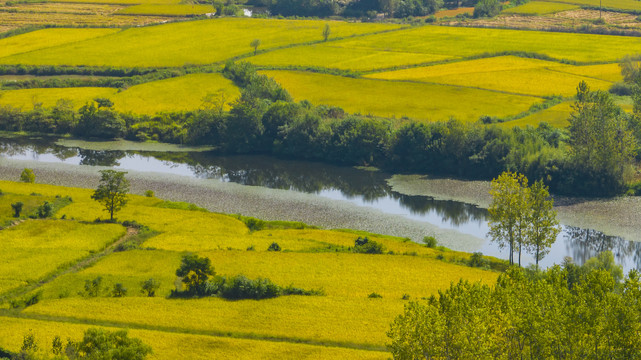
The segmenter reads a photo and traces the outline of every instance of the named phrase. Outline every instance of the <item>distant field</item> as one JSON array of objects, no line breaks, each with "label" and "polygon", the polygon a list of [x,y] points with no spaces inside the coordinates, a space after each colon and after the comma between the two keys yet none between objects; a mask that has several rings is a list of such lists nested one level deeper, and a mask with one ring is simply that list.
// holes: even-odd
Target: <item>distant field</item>
[{"label": "distant field", "polygon": [[158,112],[171,111],[194,110],[200,108],[203,103],[203,97],[209,94],[218,94],[222,92],[226,101],[226,107],[240,95],[239,89],[229,80],[218,74],[193,74],[190,75],[146,83],[129,88],[110,97],[119,111],[153,115]]},{"label": "distant field", "polygon": [[101,37],[118,32],[120,29],[46,29],[32,32],[18,36],[0,39],[0,57],[5,57],[16,54],[32,52],[36,50],[63,45],[64,44],[73,43],[92,38]]},{"label": "distant field", "polygon": [[146,4],[144,5],[137,5],[124,8],[116,12],[117,14],[140,15],[176,16],[198,15],[202,14],[215,12],[214,7],[209,5],[177,4],[164,5],[154,4]]},{"label": "distant field", "polygon": [[634,0],[606,0],[602,1],[598,0],[555,0],[555,2],[574,4],[584,6],[589,6],[598,8],[601,4],[605,8],[613,9],[630,10],[641,10],[641,2]]},{"label": "distant field", "polygon": [[308,99],[315,104],[325,104],[339,106],[351,113],[369,114],[386,117],[397,117],[406,116],[421,120],[446,120],[451,116],[466,121],[476,121],[482,115],[502,116],[513,115],[526,110],[533,104],[542,100],[536,97],[505,94],[496,92],[455,86],[347,78],[337,76],[289,71],[264,71],[268,76],[273,77],[287,89],[296,100]]},{"label": "distant field", "polygon": [[[368,360],[384,360],[389,358],[389,354],[385,352],[350,349],[326,346],[319,346],[300,344],[199,335],[184,334],[147,330],[129,330],[129,336],[139,338],[152,347],[155,352],[148,358],[154,360],[173,360],[183,358],[188,354],[190,360],[209,360],[213,358],[220,360],[270,360],[274,359],[291,360],[305,359],[310,360],[333,359]],[[0,347],[15,351],[19,350],[23,339],[23,335],[31,332],[40,340],[40,344],[51,344],[53,337],[57,335],[64,339],[71,338],[78,341],[86,329],[93,326],[58,322],[0,317],[0,322],[4,325],[0,329]],[[102,327],[111,331],[120,330],[116,328]]]},{"label": "distant field", "polygon": [[623,79],[618,63],[611,64],[578,66],[567,65],[559,67],[556,67],[552,70],[560,71],[572,74],[599,79],[606,81],[613,82],[622,81]]},{"label": "distant field", "polygon": [[524,127],[528,125],[536,128],[540,122],[546,122],[554,127],[561,128],[566,128],[569,124],[568,119],[573,110],[572,110],[571,106],[574,102],[565,102],[517,120],[501,123],[498,125],[506,128],[511,128],[515,126]]},{"label": "distant field", "polygon": [[78,88],[40,88],[0,91],[0,105],[7,105],[7,104],[27,110],[31,110],[35,104],[40,103],[45,107],[53,107],[59,99],[67,99],[71,100],[76,108],[80,108],[81,106],[97,97],[111,98],[118,90],[111,88],[89,87],[80,87]]},{"label": "distant field", "polygon": [[[249,59],[259,65],[278,66],[311,66],[360,70],[375,68],[386,68],[403,65],[475,56],[486,53],[494,53],[512,51],[540,53],[554,58],[582,62],[599,62],[614,61],[628,54],[641,52],[641,44],[634,37],[527,31],[438,26],[425,26],[398,31],[346,39],[312,47],[307,46],[278,50]],[[364,63],[358,64],[355,60],[359,59]]]},{"label": "distant field", "polygon": [[[556,95],[570,96],[576,94],[576,87],[580,81],[586,81],[593,90],[607,90],[613,83],[568,73],[575,67],[573,66],[562,66],[558,63],[532,59],[526,59],[510,56],[506,56],[461,62],[372,74],[366,77],[390,80],[405,80],[473,87],[519,94],[539,96]],[[569,71],[560,73],[557,68]]]},{"label": "distant field", "polygon": [[[322,29],[326,23],[330,23],[333,38],[400,28],[398,25],[350,23],[334,21],[294,20],[279,20],[224,18],[220,19],[174,23],[158,26],[126,29],[118,33],[103,37],[98,41],[86,41],[21,55],[11,56],[0,59],[0,63],[9,64],[93,65],[116,66],[141,66],[145,67],[164,66],[182,66],[186,64],[203,64],[221,61],[236,56],[253,52],[249,42],[258,38],[261,42],[260,50],[291,44],[322,40]],[[12,38],[13,43],[20,44],[26,41],[23,34]],[[39,35],[45,38],[51,36],[48,30],[43,30]],[[6,55],[18,53],[15,51]]]},{"label": "distant field", "polygon": [[469,14],[469,15],[473,14],[474,8],[472,7],[460,7],[456,9],[447,10],[443,10],[439,11],[434,14],[436,18],[453,17],[460,14]]},{"label": "distant field", "polygon": [[150,4],[179,4],[182,0],[56,0],[57,2],[66,3],[94,3],[99,4],[122,5],[127,5]]},{"label": "distant field", "polygon": [[510,8],[502,11],[502,13],[507,14],[534,15],[542,15],[551,14],[563,11],[572,10],[580,8],[578,5],[573,5],[565,3],[554,2],[540,1],[531,1],[519,6]]}]

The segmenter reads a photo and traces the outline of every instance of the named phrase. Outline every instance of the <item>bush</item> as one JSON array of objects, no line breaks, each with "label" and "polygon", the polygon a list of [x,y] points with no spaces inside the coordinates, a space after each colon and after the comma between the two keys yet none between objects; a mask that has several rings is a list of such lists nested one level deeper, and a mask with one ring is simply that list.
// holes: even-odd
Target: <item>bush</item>
[{"label": "bush", "polygon": [[497,0],[480,0],[474,7],[473,18],[486,17],[493,17],[499,14],[502,8],[501,3]]},{"label": "bush", "polygon": [[243,275],[239,275],[230,279],[221,278],[222,283],[219,287],[219,293],[221,297],[231,300],[250,299],[256,300],[270,298],[278,297],[281,293],[280,287],[272,282],[268,279],[259,278],[255,280],[251,280]]},{"label": "bush", "polygon": [[35,181],[35,174],[32,169],[26,168],[22,171],[22,172],[20,176],[20,181],[27,183],[34,183]]},{"label": "bush", "polygon": [[53,214],[53,205],[45,200],[44,204],[38,207],[36,212],[38,217],[42,219],[51,217]]},{"label": "bush", "polygon": [[267,250],[270,251],[281,251],[281,249],[280,245],[275,242],[273,242],[268,248]]},{"label": "bush", "polygon": [[21,202],[17,202],[12,204],[11,205],[11,206],[14,212],[14,217],[16,218],[20,217],[20,214],[23,208],[23,203]]},{"label": "bush", "polygon": [[632,95],[632,90],[629,85],[624,82],[616,82],[610,87],[608,91],[612,94],[620,96],[628,96]]},{"label": "bush", "polygon": [[102,278],[103,277],[99,276],[91,280],[85,280],[84,291],[85,289],[85,295],[89,297],[95,297],[99,296],[101,290],[102,284]]},{"label": "bush", "polygon": [[145,294],[149,297],[154,297],[156,292],[159,288],[160,287],[160,283],[159,281],[154,279],[153,277],[141,282],[141,292]]},{"label": "bush", "polygon": [[426,236],[423,238],[423,242],[427,248],[435,248],[437,245],[437,240],[435,237],[431,236]]},{"label": "bush", "polygon": [[155,195],[154,191],[150,190],[146,190],[144,194],[147,197],[153,198]]},{"label": "bush", "polygon": [[112,296],[115,297],[122,297],[126,296],[128,290],[124,286],[122,283],[116,283],[113,288],[112,292]]},{"label": "bush", "polygon": [[370,240],[366,237],[364,238],[358,237],[355,241],[355,245],[352,249],[352,252],[356,253],[373,254],[383,254],[385,250],[383,245],[377,242]]},{"label": "bush", "polygon": [[483,258],[483,254],[480,252],[474,252],[471,256],[468,262],[468,265],[472,267],[482,267],[486,266],[488,262],[487,260]]},{"label": "bush", "polygon": [[373,292],[368,295],[368,298],[382,298],[382,295],[379,294],[375,292]]}]

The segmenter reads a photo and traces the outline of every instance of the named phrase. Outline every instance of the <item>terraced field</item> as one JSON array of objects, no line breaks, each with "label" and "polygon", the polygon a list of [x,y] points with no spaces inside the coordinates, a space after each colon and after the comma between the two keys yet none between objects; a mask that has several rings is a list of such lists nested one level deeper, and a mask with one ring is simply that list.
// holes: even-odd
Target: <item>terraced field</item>
[{"label": "terraced field", "polygon": [[531,1],[522,5],[506,9],[501,12],[507,14],[534,15],[543,15],[557,13],[563,11],[573,10],[580,8],[580,6],[566,3],[559,2],[537,1]]},{"label": "terraced field", "polygon": [[37,104],[42,104],[43,107],[54,107],[59,99],[66,99],[71,100],[75,108],[78,108],[98,97],[105,98],[109,98],[113,96],[117,93],[116,89],[111,88],[91,87],[79,87],[75,88],[39,88],[15,90],[0,91],[0,105],[8,104],[26,110],[30,110]]},{"label": "terraced field", "polygon": [[[366,77],[378,79],[411,81],[472,87],[518,94],[540,96],[558,95],[570,96],[576,93],[575,86],[582,81],[586,81],[593,90],[607,90],[613,83],[597,79],[597,77],[615,78],[609,71],[613,64],[601,65],[596,69],[583,69],[577,66],[568,66],[553,62],[507,56],[475,60],[386,72],[370,74]],[[591,74],[590,78],[579,74]],[[618,70],[618,66],[616,70],[618,76]]]},{"label": "terraced field", "polygon": [[[79,268],[57,277],[30,292],[42,291],[42,301],[19,312],[3,312],[0,347],[16,350],[22,344],[22,335],[30,330],[49,343],[54,335],[78,337],[90,322],[95,325],[128,327],[131,335],[141,338],[154,348],[154,359],[171,359],[182,350],[198,359],[216,353],[216,358],[310,358],[327,358],[382,359],[388,357],[384,347],[388,325],[402,310],[407,298],[415,299],[433,294],[460,278],[489,283],[495,281],[497,273],[454,264],[467,258],[469,254],[427,248],[398,238],[370,235],[370,239],[383,244],[390,253],[382,255],[355,254],[347,250],[357,236],[352,232],[315,229],[267,229],[252,232],[236,217],[202,211],[180,210],[177,205],[154,198],[131,196],[130,203],[118,214],[118,218],[135,220],[159,232],[136,249],[105,254],[92,266]],[[38,249],[81,249],[89,241],[95,246],[104,246],[104,241],[90,239],[104,238],[97,229],[104,229],[105,240],[121,236],[125,229],[119,224],[85,224],[81,222],[105,215],[100,206],[89,198],[90,190],[2,181],[0,187],[5,192],[27,197],[29,192],[38,191],[43,197],[58,193],[72,196],[74,201],[56,214],[72,220],[49,220],[31,221],[0,231],[9,246],[24,233],[42,234],[21,243],[22,248],[31,250],[20,254],[23,261],[34,261],[39,255]],[[175,270],[186,251],[210,258],[218,274],[229,276],[243,274],[251,278],[265,277],[283,286],[289,285],[309,289],[324,289],[325,296],[282,296],[275,299],[230,301],[217,298],[187,299],[165,299],[176,284]],[[101,276],[104,286],[98,297],[82,296],[84,283]],[[140,293],[140,282],[151,277],[162,283],[155,298]],[[130,290],[125,298],[112,298],[109,290],[117,281]],[[6,266],[0,269],[1,279],[20,280]],[[267,251],[268,243],[276,241],[283,247],[281,252]],[[33,274],[32,282],[43,274],[44,270]],[[383,298],[368,298],[375,291]],[[25,286],[24,281],[11,286]],[[451,261],[436,259],[439,255]],[[66,260],[55,253],[60,262]],[[90,232],[81,227],[93,227]]]},{"label": "terraced field", "polygon": [[[290,71],[264,71],[263,73],[273,78],[289,91],[296,100],[308,99],[314,103],[339,106],[352,113],[369,114],[385,117],[399,117],[404,116],[421,120],[446,120],[451,116],[467,121],[476,121],[480,115],[505,116],[516,114],[526,110],[534,103],[542,101],[541,98],[503,93],[472,88],[446,85],[365,79],[355,79],[329,75]],[[467,104],[463,108],[460,104]]]},{"label": "terraced field", "polygon": [[146,15],[169,16],[179,16],[198,15],[208,13],[214,13],[215,9],[209,5],[199,5],[177,4],[164,5],[156,4],[148,4],[144,5],[137,5],[124,8],[116,12],[117,14],[136,15]]}]

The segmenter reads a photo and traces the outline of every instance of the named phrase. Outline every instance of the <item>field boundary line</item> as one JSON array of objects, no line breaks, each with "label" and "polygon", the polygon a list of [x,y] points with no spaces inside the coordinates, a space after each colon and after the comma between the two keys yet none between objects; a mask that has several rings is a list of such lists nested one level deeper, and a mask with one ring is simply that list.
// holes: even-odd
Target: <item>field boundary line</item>
[{"label": "field boundary line", "polygon": [[330,347],[381,352],[387,352],[386,346],[380,345],[364,344],[327,340],[317,340],[291,337],[263,335],[249,332],[239,332],[216,330],[207,330],[189,329],[163,326],[159,326],[113,321],[106,321],[94,319],[44,315],[38,314],[27,314],[13,310],[0,309],[0,316],[60,323],[83,324],[88,325],[121,328],[140,330],[148,330],[171,333],[190,335],[198,335],[215,337],[265,341]]}]

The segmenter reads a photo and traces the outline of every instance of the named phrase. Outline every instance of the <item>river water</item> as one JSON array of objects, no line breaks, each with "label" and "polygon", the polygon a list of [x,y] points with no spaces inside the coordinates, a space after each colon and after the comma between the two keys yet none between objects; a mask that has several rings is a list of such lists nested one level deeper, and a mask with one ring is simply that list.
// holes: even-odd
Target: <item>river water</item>
[{"label": "river water", "polygon": [[[236,183],[245,186],[259,187],[304,193],[338,202],[347,202],[356,205],[356,209],[374,210],[425,223],[460,234],[459,243],[456,238],[447,245],[455,250],[470,250],[464,242],[471,237],[480,239],[476,243],[481,244],[476,250],[488,255],[506,259],[509,253],[485,237],[488,231],[487,211],[474,205],[450,200],[437,200],[431,197],[407,195],[394,191],[387,181],[393,175],[378,171],[336,166],[312,162],[282,160],[264,156],[219,156],[211,152],[177,151],[141,151],[107,150],[103,146],[95,149],[56,144],[56,138],[0,137],[0,158],[28,161],[34,163],[65,164],[75,166],[105,166],[123,170],[169,174],[212,181]],[[541,266],[561,263],[566,256],[572,257],[575,262],[581,264],[586,260],[604,250],[611,250],[626,272],[631,269],[641,269],[641,243],[614,236],[610,236],[595,230],[565,225]],[[523,254],[523,264],[532,263],[533,259],[528,254]],[[392,235],[406,236],[400,233]]]}]

